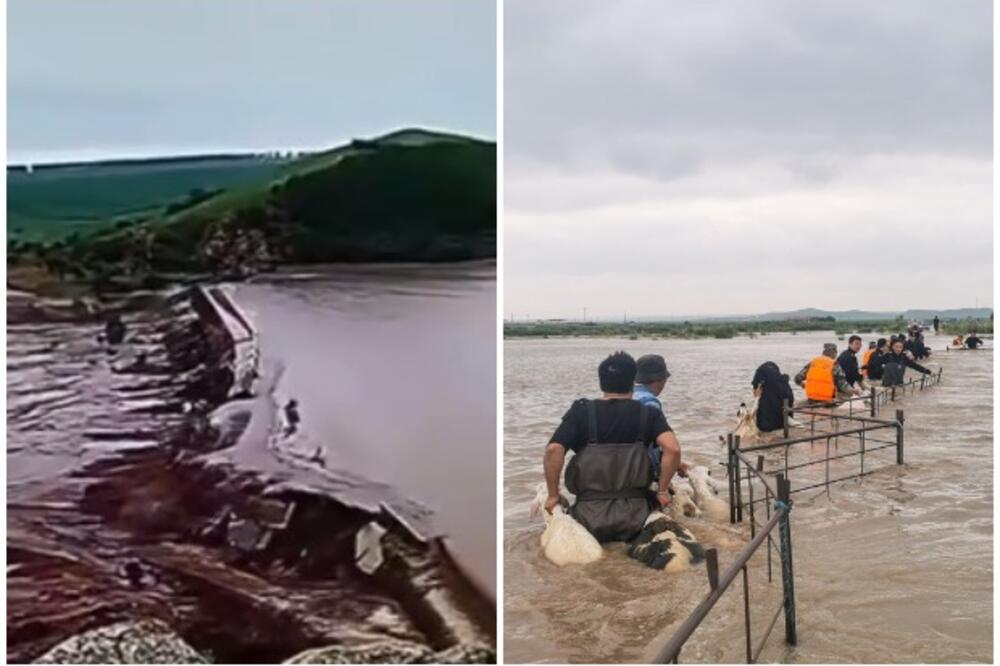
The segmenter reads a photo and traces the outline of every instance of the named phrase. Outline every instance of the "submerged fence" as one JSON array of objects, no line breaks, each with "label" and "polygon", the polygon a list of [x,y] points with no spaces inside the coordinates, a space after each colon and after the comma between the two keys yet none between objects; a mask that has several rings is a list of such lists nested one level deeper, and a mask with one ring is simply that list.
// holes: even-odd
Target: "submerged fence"
[{"label": "submerged fence", "polygon": [[[745,655],[747,664],[757,662],[780,614],[785,613],[785,643],[795,646],[797,639],[790,515],[792,493],[823,487],[828,492],[831,484],[866,476],[877,470],[870,463],[872,455],[881,450],[895,449],[895,465],[904,463],[904,411],[897,409],[892,419],[879,418],[882,409],[909,393],[923,390],[941,382],[941,369],[893,387],[872,387],[867,395],[858,396],[830,405],[808,403],[795,409],[785,404],[783,426],[780,438],[743,447],[739,436],[729,433],[726,438],[726,463],[731,523],[749,522],[752,539],[737,555],[734,561],[720,577],[716,549],[707,550],[707,567],[710,592],[681,624],[657,655],[655,663],[678,663],[682,648],[735,580],[742,573]],[[776,558],[781,566],[782,602],[771,617],[759,641],[754,645],[751,629],[751,609],[747,564],[763,546],[766,553],[768,583],[773,581],[773,562]],[[823,479],[792,486],[791,473],[824,465]],[[855,457],[859,460],[858,470],[832,478],[831,463]],[[818,442],[823,448],[823,456],[792,463],[790,459],[792,449],[807,449],[811,454]],[[841,451],[841,438],[857,441],[857,449]],[[792,437],[792,428],[806,430],[806,417],[810,434]],[[779,453],[776,467],[773,453]],[[769,456],[772,468],[766,469]]]},{"label": "submerged fence", "polygon": [[[756,662],[767,641],[779,616],[784,612],[786,643],[793,645],[797,643],[795,615],[794,584],[789,516],[791,507],[788,481],[779,474],[775,488],[764,476],[759,478],[765,489],[765,496],[774,502],[772,514],[768,504],[768,519],[756,529],[751,540],[740,552],[734,561],[720,577],[718,569],[717,550],[709,549],[706,554],[710,592],[681,624],[657,655],[654,663],[678,663],[683,646],[735,580],[742,573],[745,649],[747,664]],[[767,543],[769,582],[771,574],[771,550],[774,539],[772,533],[778,531],[779,550],[782,569],[783,594],[781,603],[773,614],[762,637],[754,644],[751,628],[751,610],[748,565],[751,558],[763,546]]]}]

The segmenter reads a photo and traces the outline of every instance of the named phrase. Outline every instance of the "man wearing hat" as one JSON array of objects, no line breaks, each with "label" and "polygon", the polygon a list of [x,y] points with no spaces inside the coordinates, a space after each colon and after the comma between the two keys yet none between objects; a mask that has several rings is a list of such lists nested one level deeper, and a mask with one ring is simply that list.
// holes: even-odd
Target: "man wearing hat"
[{"label": "man wearing hat", "polygon": [[662,356],[654,354],[641,356],[636,362],[637,370],[633,398],[643,404],[653,406],[657,409],[662,411],[663,407],[659,397],[665,386],[666,381],[670,375]]},{"label": "man wearing hat", "polygon": [[[641,404],[654,407],[657,411],[664,412],[660,396],[670,375],[662,356],[654,354],[641,356],[636,362],[637,372],[632,397]],[[661,453],[660,449],[654,441],[649,447],[649,453],[654,469],[654,477],[658,478],[660,465]]]},{"label": "man wearing hat", "polygon": [[824,343],[822,354],[811,361],[795,376],[795,383],[804,387],[808,399],[814,402],[832,402],[839,397],[843,397],[860,395],[860,390],[852,387],[848,381],[843,368],[836,362],[837,356],[837,346],[832,343]]}]

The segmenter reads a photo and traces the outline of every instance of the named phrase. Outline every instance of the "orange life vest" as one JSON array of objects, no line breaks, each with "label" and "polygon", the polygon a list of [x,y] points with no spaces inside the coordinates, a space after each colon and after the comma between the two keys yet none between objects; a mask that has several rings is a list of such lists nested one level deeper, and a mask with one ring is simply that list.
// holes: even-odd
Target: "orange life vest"
[{"label": "orange life vest", "polygon": [[836,387],[833,375],[833,367],[835,360],[827,356],[822,355],[811,360],[805,381],[805,390],[808,399],[815,401],[830,401],[834,399],[836,394]]},{"label": "orange life vest", "polygon": [[867,368],[869,360],[874,353],[876,349],[869,349],[864,353],[861,369],[862,376],[868,378],[868,372]]}]

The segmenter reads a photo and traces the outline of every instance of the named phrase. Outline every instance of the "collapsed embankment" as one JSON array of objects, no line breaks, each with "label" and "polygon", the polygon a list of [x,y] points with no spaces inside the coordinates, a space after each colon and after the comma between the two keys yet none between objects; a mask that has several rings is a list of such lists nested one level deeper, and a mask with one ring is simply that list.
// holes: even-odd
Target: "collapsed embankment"
[{"label": "collapsed embankment", "polygon": [[[66,637],[113,622],[149,618],[163,621],[209,659],[220,661],[278,661],[308,649],[382,636],[443,650],[459,645],[492,647],[495,643],[495,605],[454,562],[439,535],[420,533],[421,507],[397,497],[385,486],[285,457],[274,443],[274,407],[260,372],[255,332],[223,290],[193,288],[174,293],[125,316],[130,332],[123,349],[102,349],[93,342],[98,324],[59,322],[42,334],[61,339],[71,335],[80,344],[56,344],[40,359],[29,328],[20,331],[26,355],[7,360],[9,372],[43,362],[80,373],[78,384],[102,389],[78,396],[79,429],[57,433],[65,458],[79,461],[76,467],[40,480],[24,472],[25,482],[14,487],[8,519],[8,660],[29,661]],[[39,458],[38,422],[15,417],[11,438],[23,437],[19,463],[25,471]],[[359,549],[377,550],[382,562],[370,575],[356,565]],[[359,532],[375,523],[384,533],[376,543],[359,538]],[[55,404],[50,414],[57,421],[64,409]],[[22,389],[27,396],[33,388],[27,379]]]}]

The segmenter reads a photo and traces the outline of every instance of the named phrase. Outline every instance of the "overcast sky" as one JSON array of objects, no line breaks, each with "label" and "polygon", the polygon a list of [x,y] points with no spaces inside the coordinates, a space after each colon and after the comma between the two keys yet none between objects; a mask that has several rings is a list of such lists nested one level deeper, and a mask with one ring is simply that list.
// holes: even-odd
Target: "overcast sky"
[{"label": "overcast sky", "polygon": [[496,8],[493,0],[98,0],[12,0],[8,1],[8,159],[12,162],[229,150],[329,147],[354,136],[368,136],[411,125],[462,131],[486,138],[495,138],[496,98]]},{"label": "overcast sky", "polygon": [[992,12],[990,0],[939,1],[661,1],[505,0],[505,311],[520,317],[596,316],[754,313],[811,306],[829,309],[900,309],[987,306],[992,304]]}]

